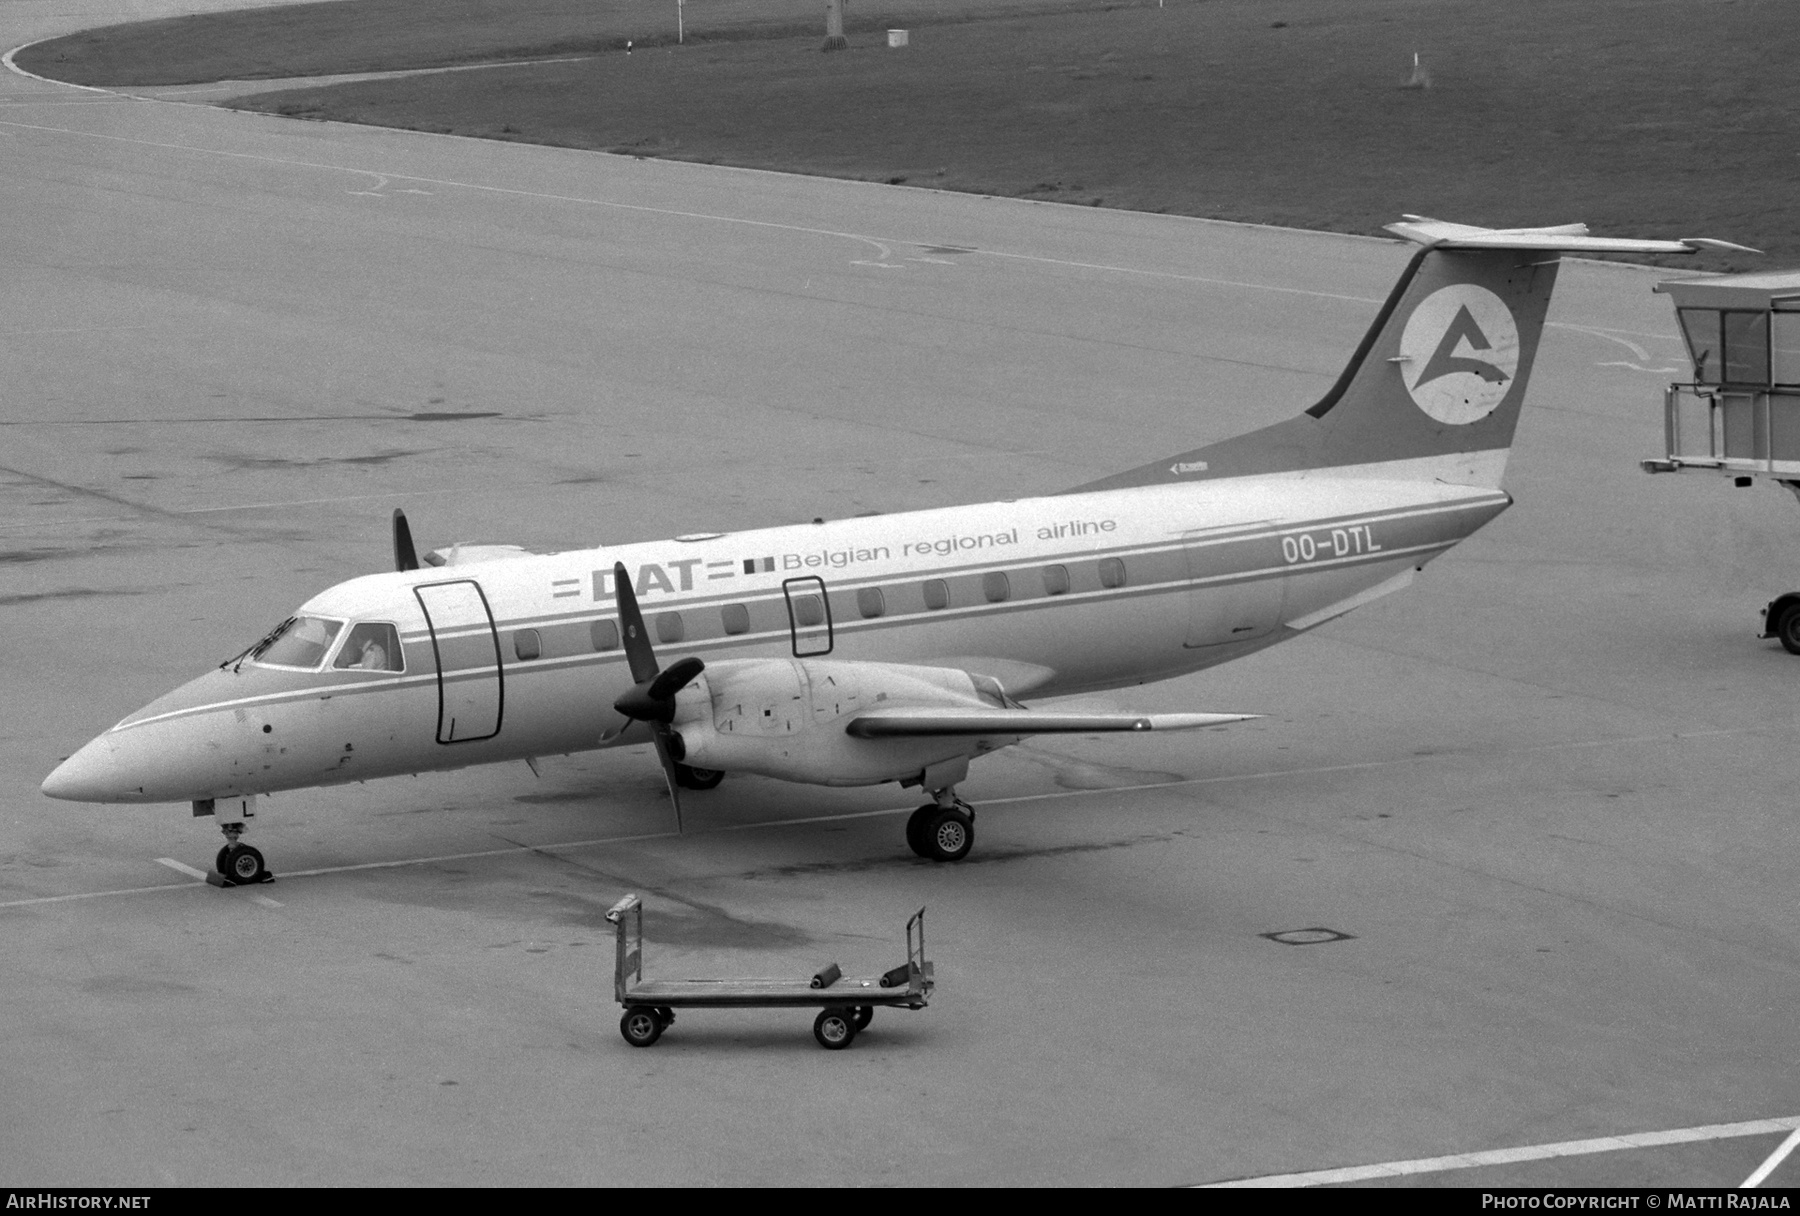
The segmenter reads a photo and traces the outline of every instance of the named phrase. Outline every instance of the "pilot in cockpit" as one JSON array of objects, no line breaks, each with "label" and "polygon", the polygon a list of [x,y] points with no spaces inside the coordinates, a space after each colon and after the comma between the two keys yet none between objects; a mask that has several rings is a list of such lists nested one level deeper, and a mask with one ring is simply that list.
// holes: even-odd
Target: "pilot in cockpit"
[{"label": "pilot in cockpit", "polygon": [[363,622],[354,627],[340,651],[334,666],[340,669],[375,671],[401,671],[403,666],[395,628],[389,623]]}]

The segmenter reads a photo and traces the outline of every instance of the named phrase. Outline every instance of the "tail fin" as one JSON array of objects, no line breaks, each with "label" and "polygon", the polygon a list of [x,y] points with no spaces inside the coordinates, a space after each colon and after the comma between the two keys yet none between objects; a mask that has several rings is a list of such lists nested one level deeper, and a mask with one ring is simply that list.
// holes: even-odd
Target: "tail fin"
[{"label": "tail fin", "polygon": [[1335,384],[1321,400],[1296,418],[1079,487],[1081,492],[1280,472],[1384,465],[1383,474],[1497,487],[1512,440],[1563,252],[1689,253],[1724,242],[1593,238],[1581,224],[1552,228],[1492,230],[1410,216],[1387,229],[1421,245]]}]

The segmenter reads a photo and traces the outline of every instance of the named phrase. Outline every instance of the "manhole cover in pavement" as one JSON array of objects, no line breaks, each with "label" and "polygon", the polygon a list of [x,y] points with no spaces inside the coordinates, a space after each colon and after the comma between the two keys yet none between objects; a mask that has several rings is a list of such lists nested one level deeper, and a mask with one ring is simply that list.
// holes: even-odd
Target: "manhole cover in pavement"
[{"label": "manhole cover in pavement", "polygon": [[1270,940],[1284,944],[1297,945],[1319,944],[1354,939],[1354,935],[1322,927],[1316,927],[1286,931],[1266,933],[1259,935]]}]

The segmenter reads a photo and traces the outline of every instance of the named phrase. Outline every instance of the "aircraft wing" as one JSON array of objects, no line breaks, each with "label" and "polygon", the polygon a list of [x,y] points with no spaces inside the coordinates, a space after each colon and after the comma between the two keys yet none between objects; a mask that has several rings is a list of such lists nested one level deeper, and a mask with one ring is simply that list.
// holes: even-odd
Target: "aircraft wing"
[{"label": "aircraft wing", "polygon": [[1221,725],[1256,718],[1262,715],[1230,713],[1168,713],[1164,714],[1088,713],[976,707],[895,707],[861,712],[846,725],[846,732],[855,738],[879,738],[949,736],[1019,736],[1053,733],[1089,733],[1123,731],[1182,730]]}]

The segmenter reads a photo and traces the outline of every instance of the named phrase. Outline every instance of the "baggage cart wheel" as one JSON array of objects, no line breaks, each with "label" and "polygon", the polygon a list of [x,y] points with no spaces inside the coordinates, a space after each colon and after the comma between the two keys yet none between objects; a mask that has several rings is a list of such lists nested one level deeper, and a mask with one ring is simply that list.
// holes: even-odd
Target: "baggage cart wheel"
[{"label": "baggage cart wheel", "polygon": [[813,1030],[816,1039],[821,1046],[829,1050],[841,1050],[848,1047],[856,1036],[857,1028],[854,1015],[849,1009],[832,1007],[825,1009],[816,1017]]},{"label": "baggage cart wheel", "polygon": [[860,1033],[871,1023],[874,1011],[873,1006],[858,1006],[853,1008],[853,1018],[856,1030]]},{"label": "baggage cart wheel", "polygon": [[974,833],[972,818],[961,809],[950,807],[946,808],[933,808],[934,814],[925,820],[921,836],[926,849],[923,855],[933,860],[945,862],[958,861],[967,855],[972,848]]},{"label": "baggage cart wheel", "polygon": [[675,1022],[676,1018],[675,1012],[671,1007],[663,1006],[661,1007],[656,1007],[656,1013],[662,1025],[665,1030]]},{"label": "baggage cart wheel", "polygon": [[918,856],[928,859],[932,857],[926,842],[926,823],[941,809],[933,803],[919,807],[908,819],[905,830],[905,839],[910,849]]},{"label": "baggage cart wheel", "polygon": [[647,1007],[627,1008],[621,1019],[620,1031],[625,1040],[634,1047],[649,1047],[659,1039],[664,1029],[663,1021],[654,1009]]}]

